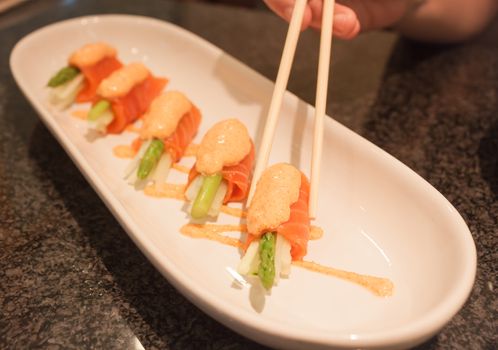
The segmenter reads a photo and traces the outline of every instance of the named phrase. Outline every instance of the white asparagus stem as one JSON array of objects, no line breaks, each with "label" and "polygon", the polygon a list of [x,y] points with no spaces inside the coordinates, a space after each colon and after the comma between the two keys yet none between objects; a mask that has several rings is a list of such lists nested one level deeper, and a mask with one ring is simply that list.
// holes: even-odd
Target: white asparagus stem
[{"label": "white asparagus stem", "polygon": [[278,274],[276,273],[276,276],[283,277],[288,277],[290,273],[291,264],[292,260],[291,253],[291,244],[286,238],[281,235],[277,234],[276,245],[276,258],[275,256],[276,272],[278,270]]},{"label": "white asparagus stem", "polygon": [[[228,187],[227,183],[223,180],[220,185],[216,193],[210,208],[207,215],[211,217],[216,217],[219,215],[223,201],[227,191]],[[185,192],[185,198],[189,201],[189,205],[187,209],[188,213],[190,213],[192,209],[193,204],[198,194],[202,187],[203,182],[205,177],[199,174],[190,184]]]},{"label": "white asparagus stem", "polygon": [[[277,234],[275,250],[275,274],[274,285],[278,284],[280,277],[287,278],[290,274],[290,270],[292,261],[291,252],[291,244],[285,237]],[[256,274],[259,268],[260,261],[259,252],[259,240],[252,241],[241,260],[237,268],[237,272],[242,275],[249,275]]]},{"label": "white asparagus stem", "polygon": [[104,111],[102,114],[98,119],[91,121],[89,119],[89,124],[88,124],[90,128],[95,130],[101,133],[105,133],[107,126],[111,123],[114,118],[114,117],[113,113],[109,110]]},{"label": "white asparagus stem", "polygon": [[84,76],[81,74],[79,74],[72,79],[64,84],[54,88],[52,88],[49,94],[49,101],[56,109],[61,110],[65,109],[71,105],[74,101],[77,95],[84,85]]},{"label": "white asparagus stem", "polygon": [[219,215],[228,187],[226,183],[226,181],[222,181],[216,193],[210,208],[208,212],[208,216],[215,217]]},{"label": "white asparagus stem", "polygon": [[141,160],[146,151],[149,146],[151,141],[149,140],[145,142],[144,142],[135,156],[131,162],[130,162],[125,170],[123,178],[128,181],[129,184],[134,184],[136,180],[136,173]]},{"label": "white asparagus stem", "polygon": [[250,244],[240,262],[237,268],[237,272],[242,275],[249,275],[257,271],[259,264],[259,240],[255,240]]},{"label": "white asparagus stem", "polygon": [[[201,189],[204,178],[203,176],[197,176],[190,184],[185,192],[185,196],[188,201],[192,204],[195,199],[196,198],[199,191]],[[191,207],[190,209],[189,207],[189,213],[190,211]]]},{"label": "white asparagus stem", "polygon": [[167,152],[169,151],[165,151],[161,156],[161,157],[158,163],[155,168],[152,172],[151,176],[149,176],[153,182],[157,185],[166,183],[167,178],[172,164],[172,160],[171,155]]}]

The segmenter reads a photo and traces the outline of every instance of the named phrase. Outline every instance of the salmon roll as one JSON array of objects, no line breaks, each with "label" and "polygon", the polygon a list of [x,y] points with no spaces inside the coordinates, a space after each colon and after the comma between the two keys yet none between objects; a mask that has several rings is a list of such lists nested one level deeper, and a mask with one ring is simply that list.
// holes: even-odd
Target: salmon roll
[{"label": "salmon roll", "polygon": [[265,288],[269,289],[278,281],[279,277],[288,277],[292,260],[301,260],[307,254],[307,245],[310,238],[310,220],[308,211],[309,191],[310,187],[308,180],[304,174],[290,164],[280,163],[272,166],[265,170],[257,184],[255,193],[247,213],[247,222],[248,236],[244,247],[245,253],[238,267],[238,272],[243,275],[257,275]]},{"label": "salmon roll", "polygon": [[117,57],[117,52],[115,48],[105,43],[99,42],[85,45],[71,54],[68,60],[68,65],[60,69],[48,82],[47,86],[51,88],[50,99],[51,104],[61,109],[66,108],[74,102],[84,103],[85,102],[94,102],[97,96],[96,91],[101,81],[106,78],[112,73],[122,67],[122,64]]},{"label": "salmon roll", "polygon": [[115,71],[100,83],[96,91],[97,95],[96,101],[89,112],[88,119],[91,128],[107,134],[120,134],[126,127],[134,122],[146,112],[152,102],[162,91],[168,81],[167,79],[154,77],[142,63],[131,63]]},{"label": "salmon roll", "polygon": [[136,146],[139,150],[125,175],[129,182],[137,187],[141,187],[152,180],[156,184],[165,183],[172,164],[180,161],[189,145],[197,133],[201,120],[201,114],[199,110],[183,93],[176,91],[170,91],[156,97],[142,118],[143,122],[138,141],[141,144]]},{"label": "salmon roll", "polygon": [[200,219],[208,216],[217,217],[222,204],[244,200],[248,193],[254,160],[254,146],[246,127],[238,119],[228,119],[217,123],[208,131],[200,143],[196,157],[196,162],[190,171],[188,185],[185,196],[191,203],[190,213],[193,218]]}]

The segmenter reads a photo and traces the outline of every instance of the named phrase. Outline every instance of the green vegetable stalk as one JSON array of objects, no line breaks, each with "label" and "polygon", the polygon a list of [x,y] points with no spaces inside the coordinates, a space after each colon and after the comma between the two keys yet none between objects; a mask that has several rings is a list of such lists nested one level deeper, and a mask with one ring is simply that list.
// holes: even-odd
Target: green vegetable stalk
[{"label": "green vegetable stalk", "polygon": [[260,263],[258,271],[258,275],[263,285],[266,289],[270,289],[274,283],[275,275],[275,259],[276,237],[276,233],[272,232],[269,232],[260,237],[259,250]]},{"label": "green vegetable stalk", "polygon": [[78,68],[70,66],[68,66],[61,69],[51,78],[47,84],[48,87],[52,87],[53,88],[62,85],[71,80],[79,74],[80,72]]},{"label": "green vegetable stalk", "polygon": [[222,180],[222,174],[216,174],[211,176],[207,176],[204,178],[202,186],[193,204],[191,212],[191,217],[198,219],[206,217],[208,213]]},{"label": "green vegetable stalk", "polygon": [[106,100],[101,100],[95,104],[90,110],[88,114],[88,120],[91,121],[95,121],[110,108],[110,104],[111,103]]},{"label": "green vegetable stalk", "polygon": [[137,174],[138,179],[142,180],[148,177],[150,173],[154,168],[157,164],[162,154],[164,149],[164,145],[163,141],[155,139],[151,141],[151,142],[144,154],[142,158],[138,169]]}]

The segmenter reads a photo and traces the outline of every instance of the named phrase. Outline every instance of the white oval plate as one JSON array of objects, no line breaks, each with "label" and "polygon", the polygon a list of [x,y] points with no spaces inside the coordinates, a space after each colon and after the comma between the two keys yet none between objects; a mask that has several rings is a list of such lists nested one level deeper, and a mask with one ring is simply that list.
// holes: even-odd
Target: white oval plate
[{"label": "white oval plate", "polygon": [[[381,298],[354,284],[293,267],[290,279],[281,281],[270,296],[260,299],[248,288],[236,288],[225,268],[237,266],[241,254],[236,249],[206,240],[197,240],[181,235],[178,229],[188,221],[179,200],[150,198],[134,190],[120,178],[128,162],[113,156],[113,146],[130,142],[135,135],[129,133],[99,139],[91,142],[86,139],[86,123],[70,116],[70,112],[55,113],[47,106],[45,85],[50,75],[64,65],[69,54],[83,44],[99,40],[114,44],[124,62],[143,61],[155,74],[171,78],[168,88],[184,91],[202,110],[203,120],[197,141],[214,122],[229,117],[241,118],[258,143],[273,86],[269,81],[204,40],[174,25],[150,18],[120,15],[108,15],[72,19],[45,27],[27,36],[18,43],[11,54],[11,69],[19,86],[42,119],[134,241],[160,272],[182,293],[203,310],[232,329],[262,343],[283,348],[405,348],[420,343],[435,334],[462,307],[473,285],[476,267],[475,246],[467,226],[452,205],[423,179],[387,153],[331,119],[326,119],[324,153],[317,224],[325,230],[322,240],[310,242],[307,259],[346,270],[390,278],[396,286],[393,297]],[[312,108],[288,92],[283,100],[282,113],[270,162],[290,162],[306,171],[309,167]],[[172,173],[170,181],[185,182],[185,174]],[[224,224],[238,221],[222,214],[218,220]],[[192,165],[192,159],[186,159],[183,164]]]}]

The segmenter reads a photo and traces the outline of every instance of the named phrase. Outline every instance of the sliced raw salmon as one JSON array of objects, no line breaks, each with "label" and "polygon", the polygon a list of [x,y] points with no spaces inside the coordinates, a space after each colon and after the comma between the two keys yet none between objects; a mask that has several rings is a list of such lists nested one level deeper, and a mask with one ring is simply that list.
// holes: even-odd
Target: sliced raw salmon
[{"label": "sliced raw salmon", "polygon": [[[221,172],[223,177],[227,182],[228,188],[224,199],[224,203],[238,201],[240,201],[246,198],[249,190],[251,176],[254,159],[254,146],[251,142],[251,148],[249,153],[242,159],[240,163],[232,166],[224,166]],[[189,185],[199,174],[194,163],[194,165],[189,172],[188,183]]]},{"label": "sliced raw salmon", "polygon": [[[291,243],[291,255],[293,260],[301,260],[307,254],[307,246],[310,236],[310,223],[308,206],[310,186],[306,177],[302,173],[301,178],[301,185],[298,200],[290,206],[290,216],[288,221],[280,224],[275,230],[269,230],[269,232],[275,231],[276,233],[284,236]],[[246,241],[244,244],[244,250],[246,250],[252,241],[258,237],[254,235],[248,234]]]},{"label": "sliced raw salmon", "polygon": [[168,80],[164,78],[156,78],[151,75],[149,75],[145,80],[131,89],[125,96],[116,98],[111,101],[111,108],[114,116],[113,121],[107,126],[107,133],[116,134],[120,133],[125,129],[127,125],[131,124],[143,114],[144,114],[152,101],[155,98],[159,95],[166,84],[167,84]]},{"label": "sliced raw salmon", "polygon": [[297,202],[293,203],[290,208],[290,216],[288,221],[279,225],[279,226],[276,230],[277,234],[284,236],[291,244],[291,255],[293,260],[300,260],[307,254],[307,246],[310,236],[310,222],[308,206],[310,186],[307,178],[303,175],[301,175],[301,184],[299,196]]},{"label": "sliced raw salmon", "polygon": [[84,87],[79,93],[76,98],[76,102],[80,103],[89,102],[95,102],[96,98],[97,98],[96,91],[101,81],[109,76],[113,72],[118,69],[122,67],[122,63],[115,57],[106,57],[101,60],[93,65],[79,68],[81,72],[85,78]]},{"label": "sliced raw salmon", "polygon": [[165,149],[168,151],[172,158],[173,163],[179,161],[183,156],[187,147],[191,143],[197,132],[201,121],[201,114],[198,108],[192,105],[192,109],[181,118],[174,133],[164,140]]},{"label": "sliced raw salmon", "polygon": [[247,197],[250,185],[250,180],[255,156],[254,147],[251,142],[251,149],[247,156],[237,165],[224,167],[222,170],[222,176],[227,182],[228,188],[224,199],[224,203],[237,201],[241,201]]}]

